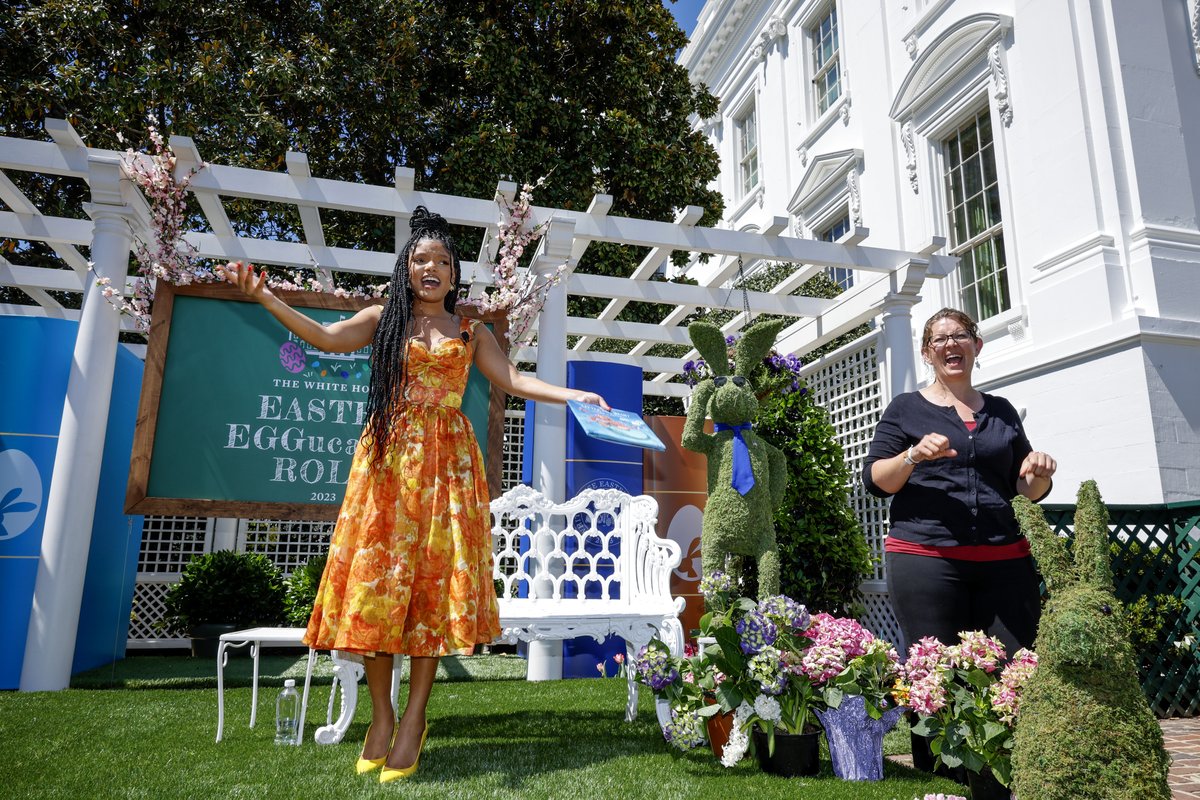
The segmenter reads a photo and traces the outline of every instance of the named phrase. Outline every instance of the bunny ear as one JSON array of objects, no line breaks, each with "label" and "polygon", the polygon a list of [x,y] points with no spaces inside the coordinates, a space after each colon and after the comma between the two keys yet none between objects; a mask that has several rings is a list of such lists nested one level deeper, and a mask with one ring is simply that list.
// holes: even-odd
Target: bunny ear
[{"label": "bunny ear", "polygon": [[725,375],[729,374],[728,363],[728,351],[724,335],[720,328],[710,323],[702,322],[695,322],[688,325],[688,334],[694,346],[707,363],[714,375]]},{"label": "bunny ear", "polygon": [[746,330],[736,344],[734,360],[736,375],[750,376],[763,359],[770,351],[778,334],[787,325],[787,320],[774,320],[755,324]]},{"label": "bunny ear", "polygon": [[1081,486],[1077,495],[1077,505],[1074,518],[1075,533],[1074,556],[1076,573],[1088,584],[1110,591],[1114,588],[1109,549],[1108,512],[1094,480],[1087,480]]},{"label": "bunny ear", "polygon": [[1030,543],[1032,554],[1049,589],[1053,591],[1064,588],[1072,582],[1072,571],[1069,558],[1064,543],[1050,528],[1045,519],[1042,509],[1023,496],[1019,495],[1013,499],[1013,508],[1021,529]]}]

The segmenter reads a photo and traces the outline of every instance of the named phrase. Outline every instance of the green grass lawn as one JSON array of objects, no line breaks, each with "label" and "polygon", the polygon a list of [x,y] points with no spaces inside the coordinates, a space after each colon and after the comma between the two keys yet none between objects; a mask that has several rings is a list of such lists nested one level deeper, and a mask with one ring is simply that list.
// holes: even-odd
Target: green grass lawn
[{"label": "green grass lawn", "polygon": [[[638,722],[624,723],[625,680],[600,679],[529,683],[519,679],[525,663],[512,657],[492,656],[446,660],[429,708],[430,734],[418,773],[408,780],[383,786],[369,776],[357,777],[352,768],[370,717],[364,695],[344,743],[325,747],[311,743],[315,724],[323,724],[330,691],[328,661],[323,661],[309,703],[305,745],[279,748],[273,744],[274,697],[285,676],[303,676],[304,661],[293,656],[263,656],[258,726],[249,729],[250,662],[230,660],[224,741],[214,743],[217,712],[213,663],[183,658],[137,657],[76,677],[70,690],[56,693],[0,692],[0,739],[4,748],[0,797],[25,798],[346,798],[350,797],[509,798],[743,798],[803,798],[859,800],[907,800],[937,791],[964,793],[955,784],[888,762],[883,783],[846,783],[833,778],[826,758],[819,778],[783,779],[762,774],[752,758],[725,770],[707,751],[679,752],[665,744],[654,720],[651,695],[643,691]],[[886,741],[889,752],[907,752],[907,731],[898,731]]]}]

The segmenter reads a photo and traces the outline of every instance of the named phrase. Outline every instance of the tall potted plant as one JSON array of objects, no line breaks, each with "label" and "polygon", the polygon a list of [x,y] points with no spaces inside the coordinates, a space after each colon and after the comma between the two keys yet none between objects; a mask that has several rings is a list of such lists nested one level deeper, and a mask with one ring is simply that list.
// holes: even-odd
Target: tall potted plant
[{"label": "tall potted plant", "polygon": [[192,652],[195,657],[215,657],[221,634],[248,627],[277,625],[283,620],[285,591],[280,571],[267,557],[261,554],[221,550],[195,557],[185,566],[180,580],[169,589],[164,599],[166,612],[161,623],[169,629],[189,636],[192,640]]}]

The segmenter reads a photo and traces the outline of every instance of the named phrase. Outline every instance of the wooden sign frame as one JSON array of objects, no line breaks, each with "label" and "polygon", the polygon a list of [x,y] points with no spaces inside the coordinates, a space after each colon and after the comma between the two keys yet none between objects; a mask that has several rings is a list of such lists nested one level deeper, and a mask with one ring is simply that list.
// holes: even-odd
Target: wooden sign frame
[{"label": "wooden sign frame", "polygon": [[[197,284],[179,287],[161,280],[157,284],[134,438],[125,506],[126,513],[320,521],[335,521],[341,505],[329,504],[160,497],[148,495],[152,455],[155,442],[175,296],[184,296],[238,302],[254,302],[234,287],[221,283]],[[503,462],[504,417],[507,394],[491,384],[488,411],[488,429],[485,465],[490,496],[499,497]],[[356,312],[370,305],[383,304],[383,299],[339,297],[324,292],[271,291],[290,306]],[[460,305],[457,314],[490,324],[502,350],[507,353],[507,316],[502,312],[481,314],[471,306]]]}]

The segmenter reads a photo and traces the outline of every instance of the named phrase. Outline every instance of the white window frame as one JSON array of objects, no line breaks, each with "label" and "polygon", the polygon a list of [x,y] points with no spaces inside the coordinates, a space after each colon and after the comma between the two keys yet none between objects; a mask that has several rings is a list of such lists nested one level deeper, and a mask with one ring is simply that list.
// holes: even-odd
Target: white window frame
[{"label": "white window frame", "polygon": [[[842,62],[841,29],[841,16],[836,2],[829,2],[814,9],[803,22],[806,51],[805,66],[814,117],[818,118],[837,106],[845,92],[844,79],[845,70]],[[822,27],[832,18],[830,35],[833,41],[833,50],[829,58],[817,64],[823,38]],[[837,71],[836,96],[829,98],[829,85],[820,82],[833,70]],[[821,102],[828,98],[823,108]]]},{"label": "white window frame", "polygon": [[[984,102],[939,141],[941,182],[944,199],[943,205],[949,254],[961,258],[982,244],[994,241],[1004,256],[1003,269],[993,262],[989,276],[993,276],[1002,269],[1004,273],[1002,293],[1007,296],[1008,305],[987,316],[983,315],[978,290],[981,282],[977,272],[971,284],[964,284],[961,265],[955,276],[958,289],[956,306],[965,310],[981,323],[1006,314],[1013,309],[1013,283],[1009,268],[1009,251],[1004,238],[1005,220],[1003,203],[997,203],[999,219],[973,235],[967,229],[965,241],[957,242],[954,221],[959,203],[949,187],[951,154],[948,148],[962,136],[968,127],[976,124],[979,119],[987,117],[991,133],[990,149],[998,197],[1001,179],[996,151],[996,127],[992,111]],[[970,199],[964,195],[962,213],[966,213],[966,204]],[[986,185],[981,183],[979,194],[986,194]],[[998,305],[1003,298],[997,297]],[[968,293],[972,295],[971,299],[966,298]]]},{"label": "white window frame", "polygon": [[[760,127],[756,92],[751,92],[747,100],[740,104],[737,111],[733,116],[734,145],[736,166],[735,177],[736,197],[740,199],[749,196],[762,184],[761,167]],[[747,120],[752,120],[754,139],[752,148],[746,151],[744,138]],[[748,163],[752,164],[752,181],[748,181]]]},{"label": "white window frame", "polygon": [[[854,226],[849,206],[847,204],[840,207],[840,213],[831,214],[824,219],[819,226],[814,227],[814,238],[824,241],[837,242],[845,235],[853,232]],[[855,271],[849,267],[826,267],[825,274],[845,292],[855,285]],[[834,229],[845,223],[845,231],[837,236],[830,236]]]},{"label": "white window frame", "polygon": [[[903,141],[906,130],[911,132],[912,155],[908,168],[929,233],[951,239],[945,181],[945,155],[942,144],[985,106],[990,113],[999,192],[1010,309],[978,323],[981,334],[990,342],[1028,325],[1020,263],[1013,232],[1014,211],[1007,168],[1006,134],[988,60],[989,49],[997,44],[1004,49],[1011,40],[1012,18],[995,13],[980,13],[966,17],[928,43],[902,83],[889,113]],[[939,283],[940,300],[945,306],[961,303],[962,289],[958,270]]]}]

